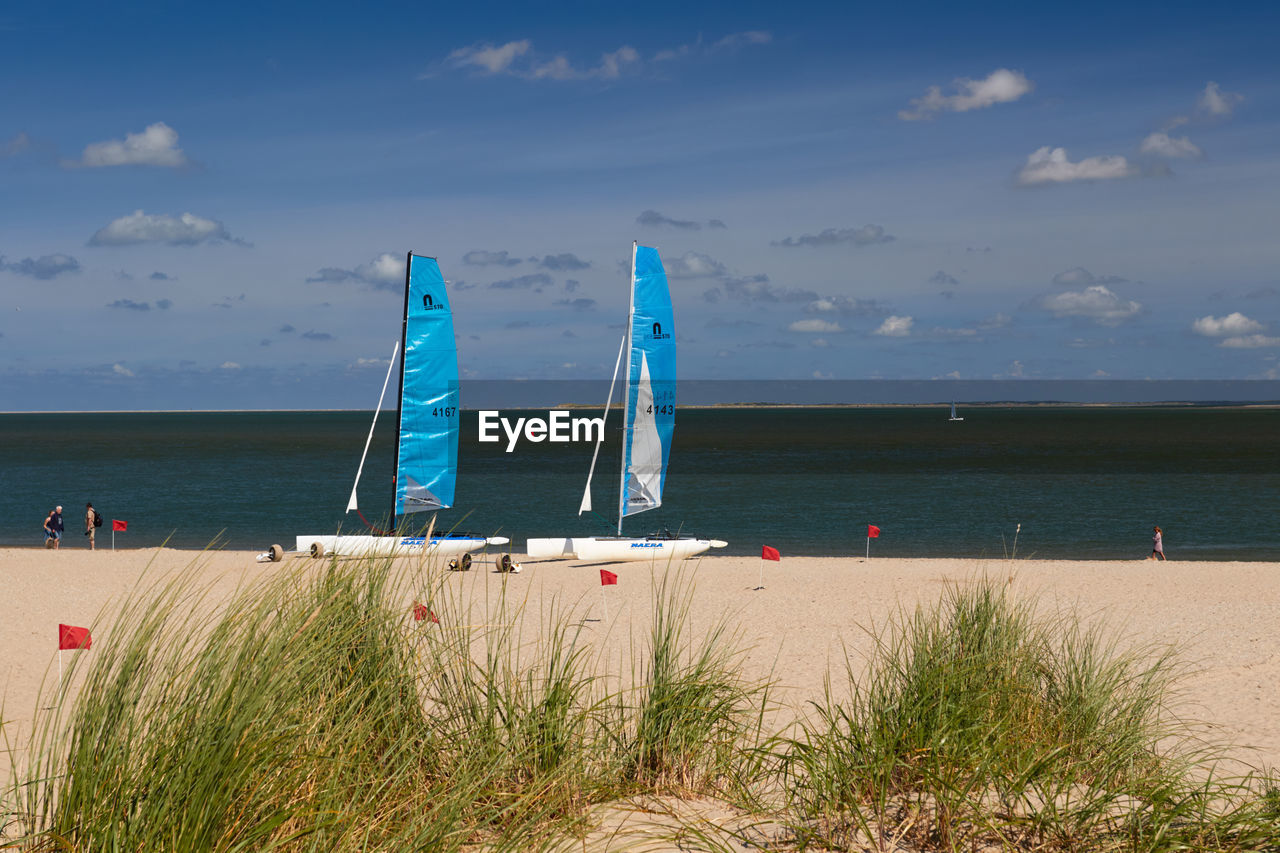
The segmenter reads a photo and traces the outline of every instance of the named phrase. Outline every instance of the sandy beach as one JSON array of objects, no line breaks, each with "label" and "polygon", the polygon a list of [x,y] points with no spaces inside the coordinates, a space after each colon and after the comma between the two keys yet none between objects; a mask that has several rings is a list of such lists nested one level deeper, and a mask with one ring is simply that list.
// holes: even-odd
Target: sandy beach
[{"label": "sandy beach", "polygon": [[[1102,619],[1132,643],[1175,647],[1188,667],[1179,713],[1208,724],[1213,737],[1240,746],[1236,757],[1254,764],[1280,765],[1280,717],[1275,714],[1274,691],[1280,676],[1280,564],[1128,561],[785,558],[764,565],[764,589],[758,590],[761,562],[753,558],[711,557],[688,563],[696,584],[692,614],[694,630],[699,632],[724,617],[739,634],[747,677],[775,679],[781,715],[801,713],[807,700],[820,698],[828,671],[842,675],[846,648],[856,670],[871,641],[866,629],[883,624],[895,608],[936,599],[948,581],[964,583],[982,575],[1009,579],[1019,595],[1036,595],[1044,608],[1073,610],[1089,620]],[[57,680],[57,625],[63,623],[92,627],[95,646],[111,642],[111,626],[105,615],[123,596],[157,587],[159,580],[181,572],[215,601],[228,597],[238,584],[304,561],[291,555],[281,564],[257,563],[253,552],[206,553],[165,549],[95,551],[69,547],[56,553],[40,549],[0,549],[0,567],[6,593],[0,605],[0,676],[8,736],[21,742],[34,712],[42,679]],[[610,668],[629,665],[629,634],[646,631],[655,572],[644,564],[612,564],[619,584],[601,589],[597,566],[570,561],[534,562],[515,556],[524,565],[521,574],[501,575],[479,561],[471,572],[447,574],[445,582],[469,601],[496,600],[505,581],[508,596],[526,600],[529,613],[520,630],[532,641],[544,607],[554,599],[581,617],[598,653]]]}]

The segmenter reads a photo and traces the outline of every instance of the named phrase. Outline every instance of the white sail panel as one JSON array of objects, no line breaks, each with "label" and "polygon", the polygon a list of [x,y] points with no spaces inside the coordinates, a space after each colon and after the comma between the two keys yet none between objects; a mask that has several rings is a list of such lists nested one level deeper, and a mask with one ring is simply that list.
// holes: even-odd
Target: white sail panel
[{"label": "white sail panel", "polygon": [[659,434],[651,378],[646,354],[641,350],[640,371],[631,434],[630,451],[626,473],[626,495],[624,515],[631,515],[661,506],[662,475],[664,470],[663,447]]}]

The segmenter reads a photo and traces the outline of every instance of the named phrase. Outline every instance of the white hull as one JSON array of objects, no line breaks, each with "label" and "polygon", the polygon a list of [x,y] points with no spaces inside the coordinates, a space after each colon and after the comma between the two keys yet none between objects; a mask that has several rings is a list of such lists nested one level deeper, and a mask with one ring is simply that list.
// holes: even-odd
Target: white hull
[{"label": "white hull", "polygon": [[682,560],[701,554],[710,549],[725,547],[727,543],[721,540],[682,538],[577,537],[572,538],[557,537],[553,538],[532,538],[527,541],[527,553],[532,558],[546,559],[567,558],[588,561],[614,562],[629,561],[663,561]]},{"label": "white hull", "polygon": [[307,536],[301,535],[296,537],[296,548],[298,552],[315,554],[318,546],[321,554],[350,557],[427,554],[445,557],[458,556],[480,550],[488,546],[507,545],[510,540],[505,537],[454,536],[444,537],[432,537],[429,544],[423,536],[319,535]]}]

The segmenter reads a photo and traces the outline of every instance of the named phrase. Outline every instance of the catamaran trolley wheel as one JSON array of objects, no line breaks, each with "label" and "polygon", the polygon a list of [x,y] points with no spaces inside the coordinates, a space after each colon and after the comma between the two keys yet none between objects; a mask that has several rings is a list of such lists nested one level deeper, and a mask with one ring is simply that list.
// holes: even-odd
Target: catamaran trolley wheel
[{"label": "catamaran trolley wheel", "polygon": [[310,554],[312,558],[319,559],[323,558],[326,552],[324,546],[319,542],[313,542],[310,547]]},{"label": "catamaran trolley wheel", "polygon": [[272,562],[282,562],[284,555],[284,550],[282,546],[278,544],[274,544],[269,548],[270,560]]},{"label": "catamaran trolley wheel", "polygon": [[461,556],[459,565],[461,571],[469,571],[472,563],[472,558],[469,553],[465,553]]},{"label": "catamaran trolley wheel", "polygon": [[502,555],[498,563],[498,572],[510,572],[512,569],[512,563],[510,555]]}]

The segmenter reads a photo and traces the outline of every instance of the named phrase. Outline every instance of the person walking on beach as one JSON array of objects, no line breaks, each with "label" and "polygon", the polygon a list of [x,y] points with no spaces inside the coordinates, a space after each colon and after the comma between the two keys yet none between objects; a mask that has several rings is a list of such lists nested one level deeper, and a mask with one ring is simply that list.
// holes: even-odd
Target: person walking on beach
[{"label": "person walking on beach", "polygon": [[86,526],[86,534],[88,537],[88,545],[91,550],[95,550],[95,540],[96,528],[95,519],[96,513],[91,502],[88,502],[87,505],[85,522]]},{"label": "person walking on beach", "polygon": [[1166,558],[1163,551],[1162,534],[1162,530],[1159,526],[1155,526],[1153,536],[1153,547],[1152,554],[1147,558],[1150,560],[1160,560],[1165,562]]},{"label": "person walking on beach", "polygon": [[62,506],[58,505],[45,520],[44,527],[46,534],[46,548],[59,549],[61,536],[64,529],[62,515]]}]

